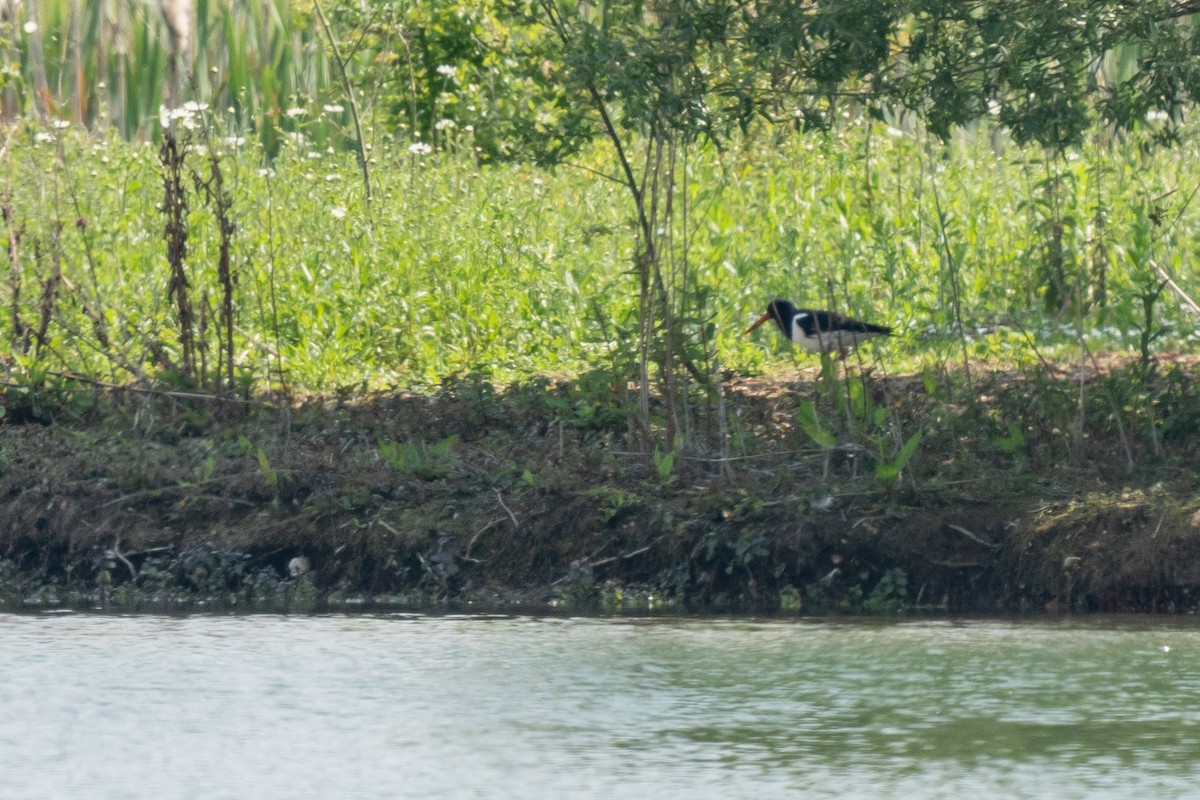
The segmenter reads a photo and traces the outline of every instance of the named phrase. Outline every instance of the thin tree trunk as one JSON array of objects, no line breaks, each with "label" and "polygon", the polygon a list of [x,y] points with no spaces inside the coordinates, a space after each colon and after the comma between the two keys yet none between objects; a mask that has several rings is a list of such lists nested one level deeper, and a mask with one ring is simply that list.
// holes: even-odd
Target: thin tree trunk
[{"label": "thin tree trunk", "polygon": [[[9,81],[0,97],[0,120],[8,122],[15,121],[19,113],[19,102],[15,82]],[[15,33],[15,38],[20,36],[21,23],[19,22],[20,0],[0,0],[0,22],[9,24]],[[17,61],[13,43],[6,43],[0,54],[6,61],[13,62]]]},{"label": "thin tree trunk", "polygon": [[79,0],[70,0],[69,7],[69,45],[73,83],[72,106],[72,121],[80,128],[85,127],[86,99],[87,89],[84,78],[82,50],[82,12]]},{"label": "thin tree trunk", "polygon": [[39,121],[44,124],[48,121],[53,104],[52,96],[49,89],[42,44],[42,34],[40,30],[39,0],[28,0],[27,10],[28,22],[36,29],[29,37],[29,59],[34,98],[34,105]]},{"label": "thin tree trunk", "polygon": [[319,0],[313,0],[319,21],[330,45],[337,74],[343,87],[350,109],[355,132],[358,161],[363,180],[366,201],[369,207],[372,197],[369,169],[365,148],[359,110],[355,95],[347,74],[338,43],[329,25]]},{"label": "thin tree trunk", "polygon": [[116,85],[111,112],[113,124],[124,137],[132,137],[133,131],[128,129],[127,79],[128,56],[125,37],[128,26],[128,14],[126,1],[117,0],[117,14],[113,29],[114,49],[116,60]]},{"label": "thin tree trunk", "polygon": [[97,82],[95,95],[96,99],[95,124],[97,128],[104,128],[109,124],[109,120],[103,112],[105,106],[111,106],[111,89],[109,81],[110,38],[112,34],[112,28],[106,3],[101,2],[96,10],[96,66],[95,73]]},{"label": "thin tree trunk", "polygon": [[170,51],[168,57],[168,90],[165,105],[169,108],[175,108],[182,105],[183,88],[190,68],[189,58],[193,25],[194,10],[192,0],[160,0],[160,10],[169,32]]}]

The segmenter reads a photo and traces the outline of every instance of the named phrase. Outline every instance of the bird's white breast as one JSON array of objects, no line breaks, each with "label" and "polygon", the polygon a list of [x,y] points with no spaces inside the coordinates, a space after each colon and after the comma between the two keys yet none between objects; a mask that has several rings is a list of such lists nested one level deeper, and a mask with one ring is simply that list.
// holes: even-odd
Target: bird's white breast
[{"label": "bird's white breast", "polygon": [[803,345],[807,349],[816,349],[809,347],[808,337],[802,325],[802,321],[811,315],[802,312],[795,314],[791,322],[790,333],[790,337],[793,342]]}]

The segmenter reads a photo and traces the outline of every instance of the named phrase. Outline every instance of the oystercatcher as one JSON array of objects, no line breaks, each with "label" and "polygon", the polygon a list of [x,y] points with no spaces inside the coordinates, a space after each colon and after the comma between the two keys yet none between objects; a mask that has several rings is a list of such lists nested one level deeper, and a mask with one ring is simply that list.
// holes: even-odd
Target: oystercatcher
[{"label": "oystercatcher", "polygon": [[768,320],[773,320],[786,337],[809,352],[824,352],[837,351],[845,354],[867,339],[878,336],[888,336],[892,334],[892,328],[848,318],[832,312],[821,310],[797,309],[790,301],[777,299],[770,302],[765,313],[744,332],[748,334]]}]

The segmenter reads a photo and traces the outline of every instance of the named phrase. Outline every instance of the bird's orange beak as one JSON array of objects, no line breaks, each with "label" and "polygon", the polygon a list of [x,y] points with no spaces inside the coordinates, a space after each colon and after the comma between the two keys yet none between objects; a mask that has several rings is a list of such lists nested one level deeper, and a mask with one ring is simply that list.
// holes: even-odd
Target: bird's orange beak
[{"label": "bird's orange beak", "polygon": [[744,330],[744,335],[750,333],[765,322],[770,319],[770,312],[764,314],[745,331]]}]

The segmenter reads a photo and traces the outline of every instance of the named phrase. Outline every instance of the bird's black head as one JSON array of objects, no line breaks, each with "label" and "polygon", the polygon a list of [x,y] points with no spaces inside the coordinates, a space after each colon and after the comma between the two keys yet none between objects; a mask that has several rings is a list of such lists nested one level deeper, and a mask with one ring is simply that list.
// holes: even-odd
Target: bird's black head
[{"label": "bird's black head", "polygon": [[792,320],[798,312],[796,306],[788,300],[780,299],[774,299],[769,303],[767,312],[786,334]]},{"label": "bird's black head", "polygon": [[773,320],[785,336],[789,336],[791,321],[797,312],[796,308],[791,302],[781,299],[774,299],[768,304],[766,312],[749,328],[744,332],[748,334],[768,320]]}]

